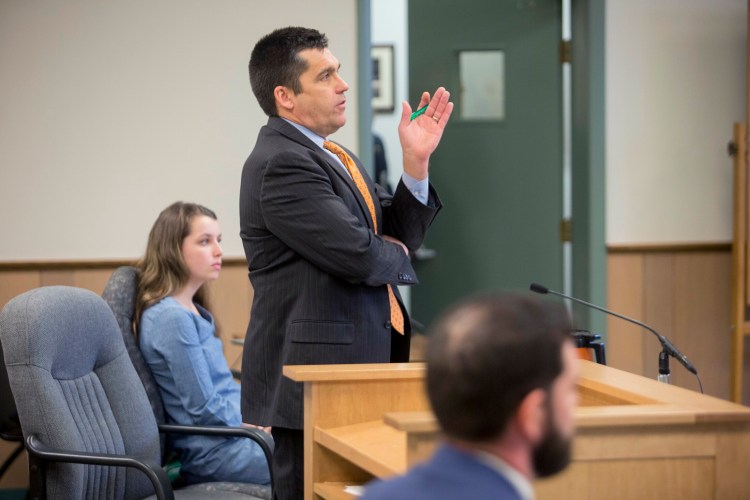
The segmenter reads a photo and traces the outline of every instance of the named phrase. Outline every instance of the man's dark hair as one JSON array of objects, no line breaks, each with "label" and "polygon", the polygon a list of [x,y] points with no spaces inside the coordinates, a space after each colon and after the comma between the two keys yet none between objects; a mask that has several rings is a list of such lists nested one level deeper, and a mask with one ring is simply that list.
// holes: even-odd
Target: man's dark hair
[{"label": "man's dark hair", "polygon": [[326,36],[314,29],[299,27],[289,27],[276,30],[260,39],[253,49],[249,63],[249,72],[251,87],[263,111],[269,116],[276,116],[277,112],[273,89],[280,85],[290,88],[296,94],[301,92],[300,76],[307,68],[307,62],[298,56],[299,52],[306,49],[325,49],[328,45],[328,40]]},{"label": "man's dark hair", "polygon": [[571,331],[569,316],[562,305],[523,295],[507,294],[493,294],[475,297],[453,307],[441,316],[429,333],[426,351],[427,377],[427,392],[434,412],[442,429],[447,436],[470,442],[488,441],[500,436],[523,399],[535,388],[549,389],[562,371],[562,346]]}]

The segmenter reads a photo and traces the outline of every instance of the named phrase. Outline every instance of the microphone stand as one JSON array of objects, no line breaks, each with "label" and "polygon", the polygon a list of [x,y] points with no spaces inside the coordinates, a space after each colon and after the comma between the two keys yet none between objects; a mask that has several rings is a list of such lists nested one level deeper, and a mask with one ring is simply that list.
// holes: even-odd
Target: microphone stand
[{"label": "microphone stand", "polygon": [[531,291],[541,294],[552,294],[584,305],[619,318],[642,327],[655,335],[662,346],[662,350],[659,355],[659,372],[657,380],[668,384],[670,380],[669,357],[671,356],[678,360],[687,370],[696,376],[703,392],[702,383],[696,369],[684,354],[683,354],[665,337],[652,328],[642,322],[577,298],[555,291],[536,283],[532,283],[530,287]]},{"label": "microphone stand", "polygon": [[659,367],[657,380],[663,383],[670,384],[670,374],[669,359],[669,355],[666,350],[662,350],[659,354]]}]

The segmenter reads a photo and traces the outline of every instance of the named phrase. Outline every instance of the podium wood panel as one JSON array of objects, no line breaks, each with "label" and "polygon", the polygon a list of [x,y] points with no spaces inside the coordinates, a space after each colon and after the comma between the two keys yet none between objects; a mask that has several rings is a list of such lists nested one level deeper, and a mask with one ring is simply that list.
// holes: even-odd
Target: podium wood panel
[{"label": "podium wood panel", "polygon": [[[377,456],[382,448],[395,446],[388,443],[368,442],[379,449],[375,451],[354,452],[336,430],[357,424],[375,423],[373,427],[381,427],[383,435],[399,436],[382,422],[383,415],[390,411],[408,411],[425,410],[429,408],[423,388],[424,366],[422,363],[285,366],[283,372],[285,376],[304,383],[304,400],[305,498],[329,498],[313,492],[314,484],[325,483],[361,484],[376,476],[370,470],[381,460]],[[400,448],[405,456],[406,440],[402,437]],[[406,458],[399,462],[399,470],[403,470]],[[329,448],[315,438],[315,434],[334,450]]]},{"label": "podium wood panel", "polygon": [[314,428],[314,441],[339,455],[343,458],[358,465],[375,477],[387,477],[407,469],[407,461],[404,452],[406,445],[406,433],[397,430],[377,420],[373,421],[328,429]]},{"label": "podium wood panel", "polygon": [[[623,499],[640,498],[742,498],[750,492],[750,474],[745,470],[750,462],[750,408],[608,367],[581,360],[580,404],[576,411],[577,434],[573,446],[573,462],[565,472],[552,478],[534,482],[537,498]],[[403,472],[431,454],[439,439],[438,427],[429,409],[423,390],[424,364],[414,363],[395,365],[334,365],[310,367],[284,367],[284,375],[305,384],[305,499],[326,499],[349,498],[344,491],[345,485],[362,484],[375,477],[386,477]]]},{"label": "podium wood panel", "polygon": [[345,492],[346,484],[344,483],[337,483],[331,482],[329,483],[316,483],[314,489],[314,493],[320,497],[330,500],[354,500],[358,497],[353,494]]}]

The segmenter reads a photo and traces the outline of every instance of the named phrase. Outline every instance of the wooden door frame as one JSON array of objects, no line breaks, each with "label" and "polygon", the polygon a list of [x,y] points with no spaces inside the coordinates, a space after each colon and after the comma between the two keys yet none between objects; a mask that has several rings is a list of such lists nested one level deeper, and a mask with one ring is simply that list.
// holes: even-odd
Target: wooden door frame
[{"label": "wooden door frame", "polygon": [[[750,131],[747,126],[750,115],[750,36],[748,36],[747,47],[747,75],[746,80],[747,106],[744,124],[735,124],[733,139],[734,146],[733,181],[733,233],[732,256],[732,315],[731,322],[733,330],[731,394],[733,401],[741,403],[743,398],[745,368],[744,363],[745,351],[744,346],[746,338],[750,335],[750,324],[748,311],[750,311],[750,298],[748,294],[748,284],[750,280],[747,273],[750,269],[750,254],[748,250],[748,215],[750,211],[750,200],[748,196],[748,147],[750,143]],[[748,33],[750,33],[750,0],[748,4]]]}]

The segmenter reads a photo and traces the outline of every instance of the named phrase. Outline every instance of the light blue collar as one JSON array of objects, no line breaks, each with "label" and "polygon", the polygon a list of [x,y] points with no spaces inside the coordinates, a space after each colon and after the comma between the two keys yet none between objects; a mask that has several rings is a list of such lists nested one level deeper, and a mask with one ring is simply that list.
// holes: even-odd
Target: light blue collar
[{"label": "light blue collar", "polygon": [[293,126],[314,143],[327,154],[343,169],[347,176],[351,177],[351,175],[338,157],[334,154],[323,147],[323,145],[326,139],[320,136],[302,125],[282,117],[283,120]]}]

